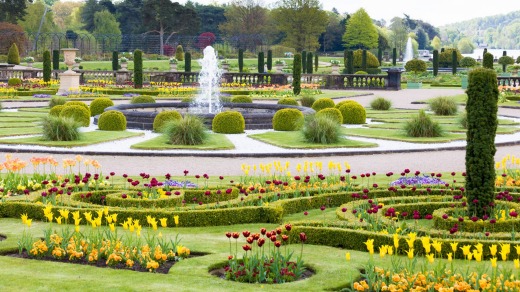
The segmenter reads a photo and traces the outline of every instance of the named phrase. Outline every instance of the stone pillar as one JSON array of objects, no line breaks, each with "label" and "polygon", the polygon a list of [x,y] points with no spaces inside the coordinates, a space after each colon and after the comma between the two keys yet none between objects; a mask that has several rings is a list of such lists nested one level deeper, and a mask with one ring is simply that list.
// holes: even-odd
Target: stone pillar
[{"label": "stone pillar", "polygon": [[122,85],[129,81],[131,81],[131,74],[133,73],[127,70],[118,70],[120,71],[116,71],[116,84],[118,85]]},{"label": "stone pillar", "polygon": [[65,63],[68,67],[68,70],[62,73],[58,74],[60,81],[60,87],[56,95],[60,95],[68,91],[73,90],[79,90],[80,80],[80,74],[72,71],[72,67],[75,62],[74,60],[76,55],[76,51],[79,49],[71,48],[64,48],[62,50],[64,54]]}]

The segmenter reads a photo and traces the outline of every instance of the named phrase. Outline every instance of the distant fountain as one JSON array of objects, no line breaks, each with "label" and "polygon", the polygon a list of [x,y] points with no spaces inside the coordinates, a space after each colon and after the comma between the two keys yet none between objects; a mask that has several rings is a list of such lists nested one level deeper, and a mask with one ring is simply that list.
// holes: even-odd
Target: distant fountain
[{"label": "distant fountain", "polygon": [[413,52],[412,39],[409,37],[407,41],[405,53],[403,59],[403,64],[405,64],[412,59],[413,59],[414,54]]},{"label": "distant fountain", "polygon": [[196,114],[219,113],[222,109],[219,96],[220,92],[219,86],[222,72],[218,65],[217,56],[213,47],[209,46],[203,50],[203,59],[199,61],[202,67],[199,76],[200,93],[196,97],[194,102],[190,105],[189,112]]}]

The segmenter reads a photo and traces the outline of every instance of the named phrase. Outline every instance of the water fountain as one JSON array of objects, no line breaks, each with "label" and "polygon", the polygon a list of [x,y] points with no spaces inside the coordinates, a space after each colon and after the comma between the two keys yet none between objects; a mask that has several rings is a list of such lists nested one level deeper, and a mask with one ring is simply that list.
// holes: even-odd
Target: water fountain
[{"label": "water fountain", "polygon": [[[221,103],[219,96],[220,92],[219,87],[222,71],[218,66],[218,61],[214,50],[210,45],[204,49],[204,57],[200,62],[202,66],[199,76],[200,92],[192,103],[184,102],[165,102],[150,104],[122,104],[106,108],[105,111],[112,110],[117,110],[123,113],[127,120],[127,128],[150,130],[153,128],[153,121],[155,117],[159,112],[167,110],[175,110],[183,114],[195,114],[204,118],[206,125],[210,126],[215,115],[222,111],[231,110],[241,112],[244,118],[247,129],[272,129],[272,118],[277,111],[284,108],[297,108],[305,114],[310,114],[315,112],[310,108],[286,105],[251,103],[247,104],[241,103]],[[97,117],[95,117],[94,124],[97,124]]]},{"label": "water fountain", "polygon": [[414,53],[413,54],[413,49],[412,40],[410,36],[407,41],[405,53],[403,59],[403,64],[405,64],[412,59],[413,59]]}]

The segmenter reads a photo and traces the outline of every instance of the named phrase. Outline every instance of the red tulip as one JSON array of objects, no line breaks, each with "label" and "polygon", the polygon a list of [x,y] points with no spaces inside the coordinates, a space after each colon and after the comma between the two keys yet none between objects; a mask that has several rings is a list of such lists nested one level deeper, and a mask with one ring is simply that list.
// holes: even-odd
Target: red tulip
[{"label": "red tulip", "polygon": [[300,240],[303,242],[304,242],[308,239],[307,238],[306,234],[302,232],[299,236],[300,236]]},{"label": "red tulip", "polygon": [[283,236],[282,234],[282,239],[283,241],[287,241],[289,238],[289,236],[288,236],[284,234]]},{"label": "red tulip", "polygon": [[277,238],[276,235],[272,235],[270,238],[271,241],[274,242],[275,242]]},{"label": "red tulip", "polygon": [[252,236],[248,236],[250,237],[247,237],[246,241],[248,242],[246,243],[252,244],[254,242],[254,238]]},{"label": "red tulip", "polygon": [[231,232],[226,232],[226,237],[231,238],[232,234]]},{"label": "red tulip", "polygon": [[243,248],[246,252],[250,250],[251,250],[251,246],[250,246],[246,244],[246,245],[241,246],[243,247]]},{"label": "red tulip", "polygon": [[266,234],[266,228],[261,228],[261,234],[264,235]]},{"label": "red tulip", "polygon": [[239,233],[237,232],[233,232],[232,236],[234,239],[238,239],[239,237]]},{"label": "red tulip", "polygon": [[278,248],[279,247],[281,246],[281,242],[279,241],[275,241],[274,245]]},{"label": "red tulip", "polygon": [[290,224],[286,224],[285,227],[286,230],[289,231],[292,229],[292,225]]},{"label": "red tulip", "polygon": [[250,233],[250,232],[246,230],[247,231],[243,231],[242,233],[244,237],[249,237]]},{"label": "red tulip", "polygon": [[259,247],[263,246],[264,242],[265,244],[265,239],[263,238],[259,238],[257,242],[257,243]]}]

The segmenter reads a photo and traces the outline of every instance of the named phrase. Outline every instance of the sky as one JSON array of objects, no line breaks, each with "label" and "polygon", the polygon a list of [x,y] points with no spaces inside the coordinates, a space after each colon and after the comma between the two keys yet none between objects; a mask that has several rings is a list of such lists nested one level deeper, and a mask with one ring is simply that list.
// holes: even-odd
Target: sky
[{"label": "sky", "polygon": [[[360,8],[364,8],[371,18],[379,20],[384,19],[388,25],[393,17],[404,17],[404,13],[408,15],[413,19],[419,19],[429,23],[437,27],[474,18],[508,13],[516,10],[520,10],[517,0],[495,0],[490,2],[458,0],[393,0],[389,1],[381,0],[321,0],[324,10],[331,10],[335,7],[340,13],[347,13],[352,14]],[[223,4],[230,3],[230,0],[191,0],[201,4]],[[272,5],[277,0],[260,0],[267,6]],[[184,4],[186,0],[172,0]]]}]

